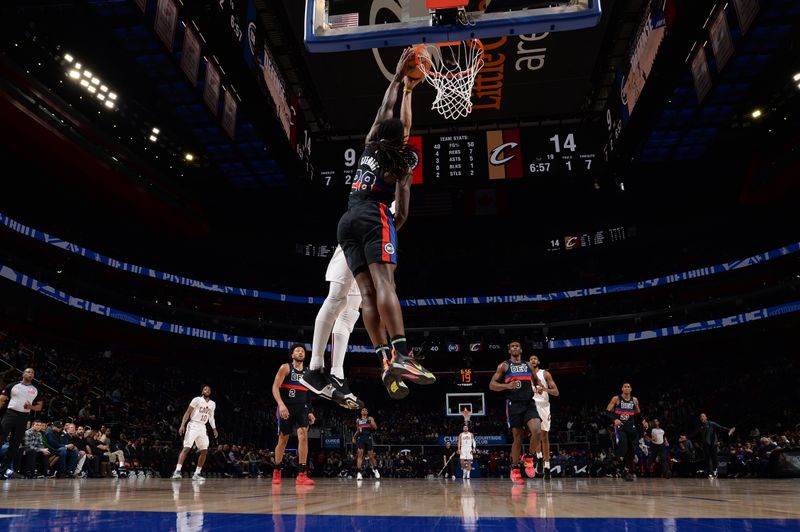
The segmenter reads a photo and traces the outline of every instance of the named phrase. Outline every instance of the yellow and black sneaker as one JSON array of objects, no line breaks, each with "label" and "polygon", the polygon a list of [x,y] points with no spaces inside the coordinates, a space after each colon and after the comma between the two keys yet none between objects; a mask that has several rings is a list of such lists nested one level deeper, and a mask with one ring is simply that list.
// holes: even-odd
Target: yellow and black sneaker
[{"label": "yellow and black sneaker", "polygon": [[421,365],[414,360],[413,356],[403,355],[392,349],[392,357],[389,363],[389,369],[390,373],[399,378],[407,379],[417,384],[424,385],[433,384],[436,380],[435,376]]},{"label": "yellow and black sneaker", "polygon": [[383,357],[383,365],[384,369],[381,376],[383,383],[392,399],[400,400],[406,397],[410,392],[410,391],[406,384],[399,378],[394,376],[389,370],[389,364],[387,359]]}]

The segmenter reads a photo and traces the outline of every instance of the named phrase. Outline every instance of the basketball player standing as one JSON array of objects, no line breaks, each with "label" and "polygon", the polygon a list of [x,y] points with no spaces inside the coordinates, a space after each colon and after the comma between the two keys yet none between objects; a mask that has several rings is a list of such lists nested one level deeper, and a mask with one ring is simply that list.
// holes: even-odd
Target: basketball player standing
[{"label": "basketball player standing", "polygon": [[473,455],[476,447],[474,435],[469,430],[468,426],[464,424],[462,433],[459,435],[458,446],[458,451],[461,462],[462,472],[462,479],[470,479],[470,475],[472,467]]},{"label": "basketball player standing", "polygon": [[[638,399],[631,394],[632,388],[630,382],[624,382],[621,389],[622,393],[612,397],[607,407],[607,412],[614,425],[613,430],[615,446],[615,452],[618,458],[622,458],[624,464],[626,481],[632,481],[633,463],[636,448],[639,438],[639,434],[635,422],[635,415],[642,415]],[[643,418],[642,425],[646,430],[650,424]]]},{"label": "basketball player standing", "polygon": [[354,435],[353,440],[357,448],[357,480],[363,480],[362,471],[363,460],[365,451],[368,455],[368,459],[375,479],[380,479],[380,474],[377,468],[377,464],[373,448],[374,447],[373,432],[377,429],[377,425],[373,417],[369,415],[367,408],[362,408],[360,417],[356,421],[357,427],[357,431]]},{"label": "basketball player standing", "polygon": [[[540,360],[537,355],[532,355],[529,359],[529,363],[539,382],[544,388],[541,393],[534,393],[534,400],[536,407],[541,419],[541,451],[537,450],[537,459],[542,459],[543,472],[545,481],[549,481],[551,477],[550,465],[549,461],[550,455],[549,433],[551,424],[551,417],[549,396],[559,396],[559,391],[549,371],[540,368]],[[529,467],[533,467],[534,464],[526,462],[526,474]],[[532,456],[526,459],[532,461]]]},{"label": "basketball player standing", "polygon": [[[520,471],[520,461],[522,442],[525,426],[530,430],[529,454],[533,455],[540,444],[541,431],[540,427],[541,419],[533,399],[534,391],[540,393],[544,390],[539,383],[528,362],[521,359],[522,353],[521,343],[515,340],[508,343],[508,351],[510,358],[498,365],[497,369],[490,382],[490,391],[506,392],[506,411],[508,424],[512,431],[513,439],[511,454],[511,470],[510,479],[517,484],[524,483]],[[525,471],[532,476],[536,473],[531,466],[532,471]]]},{"label": "basketball player standing", "polygon": [[276,374],[272,387],[272,393],[277,403],[278,441],[275,451],[275,466],[272,483],[280,485],[282,478],[282,463],[286,446],[292,431],[296,427],[298,442],[298,474],[296,478],[296,485],[314,485],[314,481],[307,477],[308,439],[308,426],[316,421],[314,415],[310,410],[310,397],[306,388],[301,382],[301,377],[306,370],[304,363],[306,353],[305,348],[302,344],[294,344],[290,347],[291,363],[283,363]]},{"label": "basketball player standing", "polygon": [[210,424],[215,438],[219,438],[214,416],[216,406],[214,401],[210,399],[211,387],[205,384],[201,389],[201,396],[195,397],[190,403],[183,417],[178,433],[184,435],[183,450],[179,456],[176,468],[171,478],[175,480],[182,478],[181,470],[184,462],[193,445],[196,445],[200,453],[195,471],[192,477],[192,481],[201,481],[205,480],[200,474],[206,460],[209,441],[206,427],[206,423]]}]

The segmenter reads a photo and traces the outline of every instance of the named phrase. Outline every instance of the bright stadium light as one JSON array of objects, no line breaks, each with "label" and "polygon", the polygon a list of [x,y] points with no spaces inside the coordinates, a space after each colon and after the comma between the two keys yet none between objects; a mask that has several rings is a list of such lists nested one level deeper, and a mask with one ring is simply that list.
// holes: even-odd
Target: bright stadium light
[{"label": "bright stadium light", "polygon": [[152,132],[155,136],[156,135],[160,134],[160,132],[159,128],[154,127],[152,128]]},{"label": "bright stadium light", "polygon": [[109,92],[108,98],[112,100],[116,100],[117,99],[117,95],[115,93],[111,92],[110,94]]},{"label": "bright stadium light", "polygon": [[74,69],[69,72],[69,76],[73,79],[77,79],[76,80],[80,78],[80,73],[78,70],[74,70]]},{"label": "bright stadium light", "polygon": [[83,72],[83,75],[88,78],[90,78],[94,75],[89,71],[87,70]]},{"label": "bright stadium light", "polygon": [[90,85],[90,86],[87,87],[87,89],[90,93],[94,94],[96,92],[96,88],[95,87]]},{"label": "bright stadium light", "polygon": [[72,55],[68,53],[64,55],[64,58],[67,62],[72,63],[74,59]]},{"label": "bright stadium light", "polygon": [[756,109],[751,113],[751,117],[754,119],[757,119],[763,115],[763,113],[760,109]]},{"label": "bright stadium light", "polygon": [[798,73],[793,76],[793,80],[797,82],[798,81],[800,81],[800,73]]},{"label": "bright stadium light", "polygon": [[156,142],[158,139],[158,137],[154,135],[150,135],[149,138],[150,141],[152,142]]},{"label": "bright stadium light", "polygon": [[86,80],[84,79],[80,81],[80,85],[84,87],[88,87],[89,86],[89,82]]},{"label": "bright stadium light", "polygon": [[105,100],[105,95],[101,93],[97,93],[97,98],[102,101]]},{"label": "bright stadium light", "polygon": [[194,160],[194,155],[191,153],[187,152],[184,156],[185,160],[190,162]]},{"label": "bright stadium light", "polygon": [[114,103],[110,100],[106,100],[105,102],[105,106],[110,109],[113,109],[114,107]]},{"label": "bright stadium light", "polygon": [[101,84],[100,89],[102,92],[106,92],[108,91],[108,87],[106,85],[102,85]]},{"label": "bright stadium light", "polygon": [[100,80],[98,78],[94,77],[91,79],[91,83],[94,85],[98,85],[100,84]]}]

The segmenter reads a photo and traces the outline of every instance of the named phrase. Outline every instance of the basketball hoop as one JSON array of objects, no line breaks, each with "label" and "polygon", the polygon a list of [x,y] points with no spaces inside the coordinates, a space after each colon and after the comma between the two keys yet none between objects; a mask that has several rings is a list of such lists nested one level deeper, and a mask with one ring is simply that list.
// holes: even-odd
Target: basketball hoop
[{"label": "basketball hoop", "polygon": [[436,96],[431,107],[447,119],[455,119],[468,116],[472,111],[471,95],[476,76],[483,65],[484,48],[479,38],[465,41],[418,45],[415,50],[418,68],[423,72],[426,82],[436,89]]},{"label": "basketball hoop", "polygon": [[465,425],[469,426],[469,423],[471,415],[471,411],[465,408],[461,411],[462,417],[463,415]]}]

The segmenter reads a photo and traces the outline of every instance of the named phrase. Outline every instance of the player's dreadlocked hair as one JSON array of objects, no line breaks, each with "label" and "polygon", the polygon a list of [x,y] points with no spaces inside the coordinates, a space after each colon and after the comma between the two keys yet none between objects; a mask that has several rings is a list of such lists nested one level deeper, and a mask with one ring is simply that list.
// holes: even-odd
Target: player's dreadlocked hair
[{"label": "player's dreadlocked hair", "polygon": [[374,135],[369,139],[369,143],[377,148],[381,164],[385,172],[398,178],[403,177],[410,169],[410,165],[417,155],[415,148],[405,143],[404,138],[404,126],[402,120],[393,118],[380,122]]}]

